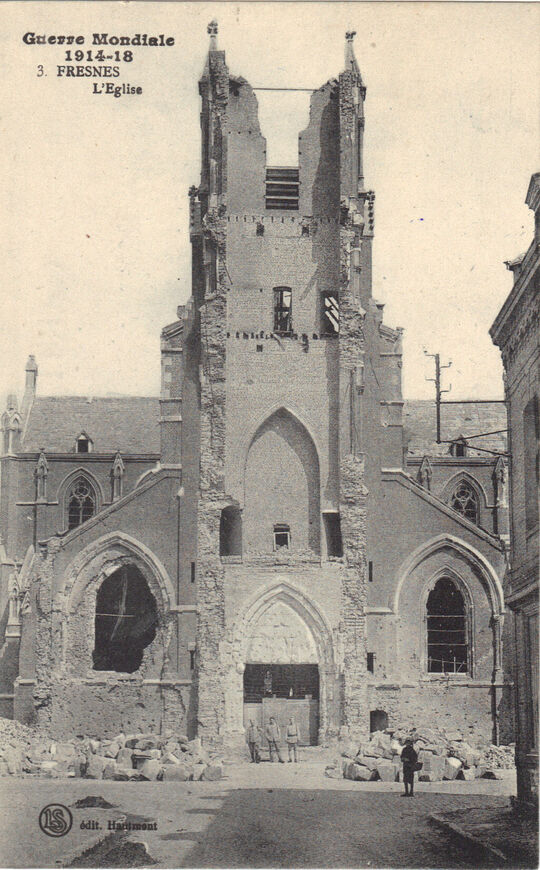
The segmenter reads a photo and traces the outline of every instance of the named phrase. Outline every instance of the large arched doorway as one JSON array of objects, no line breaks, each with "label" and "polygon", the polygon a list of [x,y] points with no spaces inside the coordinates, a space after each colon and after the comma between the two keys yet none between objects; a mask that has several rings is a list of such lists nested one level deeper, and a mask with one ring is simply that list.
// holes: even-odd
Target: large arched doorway
[{"label": "large arched doorway", "polygon": [[317,743],[319,711],[319,674],[317,650],[312,634],[306,623],[290,605],[278,599],[270,604],[253,624],[247,652],[243,681],[245,725],[251,719],[264,728],[272,715],[283,730],[290,716],[294,716],[298,727],[300,744],[313,745]]},{"label": "large arched doorway", "polygon": [[227,717],[231,724],[238,721],[238,727],[246,727],[250,720],[264,729],[271,715],[277,720],[283,732],[290,716],[295,716],[299,732],[299,742],[303,745],[316,745],[322,734],[326,734],[329,721],[328,701],[335,696],[335,679],[331,633],[319,611],[301,591],[282,583],[266,591],[250,604],[236,622],[234,633],[235,662],[234,671],[236,677],[227,696]]}]

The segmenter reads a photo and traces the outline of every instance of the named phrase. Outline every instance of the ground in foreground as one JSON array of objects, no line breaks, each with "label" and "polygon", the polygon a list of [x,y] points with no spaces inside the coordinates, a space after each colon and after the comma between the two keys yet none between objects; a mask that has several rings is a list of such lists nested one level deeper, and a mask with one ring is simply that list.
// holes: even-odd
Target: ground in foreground
[{"label": "ground in foreground", "polygon": [[[239,764],[227,768],[227,778],[219,782],[120,783],[111,781],[6,779],[2,780],[3,830],[0,864],[13,867],[105,866],[208,867],[426,867],[465,868],[497,866],[496,862],[432,824],[428,816],[468,808],[506,808],[514,788],[513,779],[464,783],[419,784],[414,799],[402,798],[399,783],[358,783],[324,778],[322,764],[264,765]],[[65,804],[73,815],[73,827],[65,837],[57,838],[43,835],[38,825],[39,811],[49,803]],[[158,829],[116,834],[108,831],[109,821],[156,820]],[[111,807],[76,807],[82,797],[101,796]]]}]

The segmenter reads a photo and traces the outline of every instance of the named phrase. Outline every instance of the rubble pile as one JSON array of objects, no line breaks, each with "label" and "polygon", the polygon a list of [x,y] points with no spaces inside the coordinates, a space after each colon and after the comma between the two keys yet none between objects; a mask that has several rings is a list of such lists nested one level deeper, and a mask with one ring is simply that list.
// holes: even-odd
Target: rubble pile
[{"label": "rubble pile", "polygon": [[344,778],[359,781],[370,781],[379,780],[398,783],[402,777],[401,752],[407,737],[412,737],[414,748],[418,754],[418,762],[423,766],[417,773],[419,781],[432,782],[447,780],[463,780],[468,781],[478,778],[502,779],[501,770],[514,768],[514,743],[507,746],[494,746],[481,737],[467,741],[459,731],[447,732],[435,729],[407,730],[396,728],[372,733],[369,739],[359,746],[348,744],[342,747],[341,756],[325,769],[325,776],[339,779]]},{"label": "rubble pile", "polygon": [[159,737],[152,734],[118,735],[112,739],[97,739],[80,737],[61,742],[45,737],[18,723],[1,719],[0,724],[0,776],[15,775],[34,775],[51,778],[80,777],[121,781],[136,780],[192,781],[221,779],[223,775],[223,759],[215,753],[210,753],[202,747],[200,737],[189,741],[187,736],[167,732]]}]

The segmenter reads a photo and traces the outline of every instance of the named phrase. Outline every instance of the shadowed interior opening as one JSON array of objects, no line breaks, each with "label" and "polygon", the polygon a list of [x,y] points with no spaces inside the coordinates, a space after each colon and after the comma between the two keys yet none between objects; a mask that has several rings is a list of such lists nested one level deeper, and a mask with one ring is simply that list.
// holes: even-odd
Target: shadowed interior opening
[{"label": "shadowed interior opening", "polygon": [[155,637],[158,616],[155,598],[150,591],[146,580],[135,566],[128,565],[120,568],[103,581],[96,598],[95,632],[95,647],[93,653],[93,669],[129,673],[136,671],[141,666],[144,649],[151,644]]}]

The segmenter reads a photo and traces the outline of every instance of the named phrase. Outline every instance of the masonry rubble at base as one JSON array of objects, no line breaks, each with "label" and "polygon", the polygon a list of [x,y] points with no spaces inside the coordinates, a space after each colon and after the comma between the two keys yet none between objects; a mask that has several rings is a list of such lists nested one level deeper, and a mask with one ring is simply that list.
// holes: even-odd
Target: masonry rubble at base
[{"label": "masonry rubble at base", "polygon": [[[199,738],[190,740],[184,735],[166,731],[162,734],[121,734],[109,739],[97,739],[86,736],[78,736],[68,740],[58,741],[22,724],[6,719],[0,719],[0,776],[38,776],[46,778],[66,778],[79,777],[120,781],[146,781],[153,780],[176,781],[214,781],[223,778],[223,765],[247,760],[247,752],[226,758],[204,747]],[[500,770],[513,768],[514,746],[493,746],[479,736],[463,740],[461,732],[425,729],[411,732],[400,729],[375,732],[359,747],[347,740],[338,741],[333,749],[342,754],[325,768],[325,775],[332,778],[390,782],[399,781],[401,770],[400,754],[406,737],[412,735],[423,767],[419,775],[420,781],[469,780],[482,777],[494,779],[501,778]],[[322,748],[325,753],[332,753],[332,746]]]},{"label": "masonry rubble at base", "polygon": [[199,738],[188,740],[187,736],[167,731],[162,734],[120,734],[112,739],[97,739],[81,736],[59,742],[13,721],[0,719],[0,776],[36,775],[47,778],[85,777],[91,779],[106,779],[120,781],[147,781],[152,780],[181,781],[218,780],[222,778],[223,757],[204,749]]},{"label": "masonry rubble at base", "polygon": [[406,737],[411,736],[422,767],[417,778],[422,782],[436,782],[444,780],[463,780],[468,781],[478,778],[501,779],[501,769],[511,769],[514,765],[514,743],[507,746],[496,746],[479,737],[470,737],[466,741],[460,731],[446,731],[442,729],[424,729],[415,732],[398,728],[374,732],[367,741],[358,746],[351,743],[343,748],[341,756],[325,769],[325,775],[332,778],[365,781],[381,780],[387,782],[402,781],[401,753]]}]

